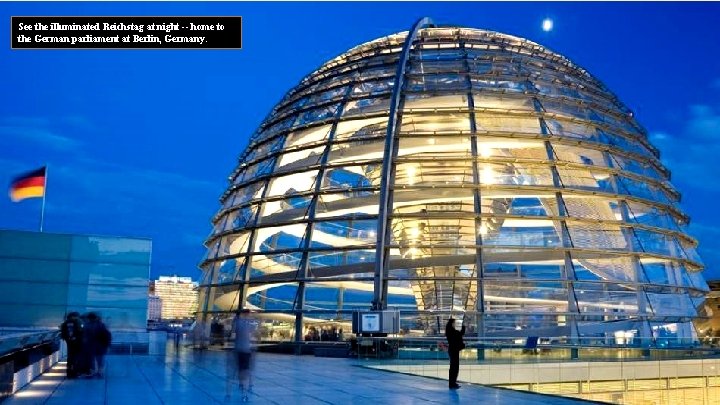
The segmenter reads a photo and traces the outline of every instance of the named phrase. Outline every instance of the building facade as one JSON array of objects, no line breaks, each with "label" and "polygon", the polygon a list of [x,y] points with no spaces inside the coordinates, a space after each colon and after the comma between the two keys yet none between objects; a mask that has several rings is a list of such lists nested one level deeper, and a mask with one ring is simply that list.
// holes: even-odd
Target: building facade
[{"label": "building facade", "polygon": [[147,317],[148,321],[152,321],[157,322],[162,319],[162,299],[156,295],[151,294],[148,298],[148,315]]},{"label": "building facade", "polygon": [[697,339],[692,323],[708,289],[701,273],[703,266],[695,251],[698,242],[686,233],[688,218],[679,207],[680,195],[669,182],[669,173],[630,110],[601,82],[564,57],[526,39],[490,31],[455,27],[437,28],[425,18],[408,31],[359,45],[318,68],[285,95],[255,132],[230,178],[208,240],[199,300],[201,318],[227,316],[238,308],[251,308],[272,327],[292,329],[298,341],[310,325],[348,325],[352,311],[393,308],[400,312],[402,334],[430,336],[441,334],[450,315],[461,316],[471,335],[480,339],[545,336],[569,342],[605,344],[651,344],[654,336],[665,335],[675,344],[689,344]]},{"label": "building facade", "polygon": [[153,281],[152,291],[161,301],[161,319],[166,320],[189,318],[194,317],[197,310],[198,297],[197,288],[197,284],[189,277],[165,276],[160,276],[158,280]]},{"label": "building facade", "polygon": [[147,289],[151,258],[152,244],[149,239],[106,236],[0,230],[0,312],[0,329],[56,329],[62,322],[66,314],[75,311],[81,313],[94,312],[100,315],[113,334],[113,345],[132,345],[135,352],[147,351],[148,341],[146,322],[148,303]]}]

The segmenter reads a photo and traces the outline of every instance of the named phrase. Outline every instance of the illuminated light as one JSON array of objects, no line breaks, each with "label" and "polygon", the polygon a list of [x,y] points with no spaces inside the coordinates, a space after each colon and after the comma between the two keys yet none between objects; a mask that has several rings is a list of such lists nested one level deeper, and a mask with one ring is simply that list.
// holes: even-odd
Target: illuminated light
[{"label": "illuminated light", "polygon": [[415,180],[416,167],[414,166],[409,166],[406,168],[406,172],[408,179],[408,184],[410,185],[414,185],[416,178]]},{"label": "illuminated light", "polygon": [[488,230],[487,224],[483,221],[480,226],[479,229],[479,234],[483,236],[487,234]]},{"label": "illuminated light", "polygon": [[416,256],[418,252],[419,251],[415,248],[410,248],[412,249],[409,249],[408,253],[413,260]]},{"label": "illuminated light", "polygon": [[483,144],[480,148],[480,156],[484,158],[490,157],[491,156],[491,152],[490,148],[484,145]]},{"label": "illuminated light", "polygon": [[26,389],[19,392],[18,392],[13,395],[14,397],[23,398],[35,398],[48,395],[48,392],[43,390]]},{"label": "illuminated light", "polygon": [[485,184],[495,184],[496,180],[495,174],[494,170],[490,167],[485,167],[482,169],[481,176],[481,182]]},{"label": "illuminated light", "polygon": [[553,20],[547,18],[545,19],[544,19],[542,23],[542,27],[543,31],[548,32],[552,30],[554,25]]},{"label": "illuminated light", "polygon": [[58,384],[58,381],[48,380],[36,380],[30,383],[30,384],[34,386],[45,386],[54,385]]},{"label": "illuminated light", "polygon": [[413,239],[417,239],[420,235],[419,230],[418,228],[412,227],[409,231],[410,235]]},{"label": "illuminated light", "polygon": [[434,145],[435,145],[436,141],[435,142],[435,138],[429,138],[427,142],[429,143],[427,144]]}]

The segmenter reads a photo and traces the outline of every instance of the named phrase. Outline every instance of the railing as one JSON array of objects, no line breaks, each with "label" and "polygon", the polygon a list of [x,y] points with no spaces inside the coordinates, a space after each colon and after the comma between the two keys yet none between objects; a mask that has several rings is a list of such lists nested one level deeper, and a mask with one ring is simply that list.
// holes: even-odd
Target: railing
[{"label": "railing", "polygon": [[[544,340],[518,339],[516,344],[501,338],[469,343],[460,354],[459,382],[488,385],[534,392],[625,404],[720,404],[720,350],[715,339],[709,342],[716,346],[702,345],[671,348],[663,347],[603,346],[587,344],[550,343]],[[445,340],[441,338],[400,339],[360,337],[351,345],[361,364],[367,367],[408,374],[444,379],[448,378],[449,364]],[[687,342],[668,342],[674,345]]]},{"label": "railing", "polygon": [[60,338],[58,330],[23,331],[11,330],[0,330],[0,401],[4,398],[8,397],[51,367],[59,358]]}]

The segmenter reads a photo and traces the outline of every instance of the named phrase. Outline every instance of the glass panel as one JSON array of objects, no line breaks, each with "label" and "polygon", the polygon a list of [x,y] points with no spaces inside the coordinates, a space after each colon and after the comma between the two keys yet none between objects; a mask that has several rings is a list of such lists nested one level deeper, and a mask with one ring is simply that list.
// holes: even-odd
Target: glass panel
[{"label": "glass panel", "polygon": [[504,80],[496,79],[478,78],[474,77],[471,79],[472,89],[495,90],[510,93],[524,93],[529,90],[525,81],[519,81],[523,79],[513,80]]},{"label": "glass panel", "polygon": [[418,77],[410,77],[406,82],[406,91],[415,92],[426,92],[448,90],[466,90],[468,86],[467,80],[465,74],[449,73],[443,73],[439,74],[429,74]]},{"label": "glass panel", "polygon": [[379,80],[364,81],[364,82],[356,84],[353,89],[351,95],[353,97],[365,95],[370,95],[374,96],[377,95],[391,92],[394,84],[394,77],[390,78],[383,78]]},{"label": "glass panel", "polygon": [[270,182],[268,192],[266,197],[281,196],[285,196],[291,194],[306,192],[312,190],[318,173],[318,169],[309,171],[282,176],[273,178]]},{"label": "glass panel", "polygon": [[431,60],[420,61],[412,58],[410,64],[407,70],[409,74],[426,74],[452,72],[461,72],[465,71],[464,63],[462,60],[438,61],[429,61]]},{"label": "glass panel", "polygon": [[641,260],[643,269],[647,277],[648,283],[689,287],[694,287],[687,275],[687,270],[681,263],[673,261],[653,258],[645,258]]},{"label": "glass panel", "polygon": [[637,180],[622,176],[618,176],[618,187],[620,193],[646,199],[665,204],[675,204],[674,198],[671,199],[669,195],[658,187],[659,186],[641,182]]},{"label": "glass panel", "polygon": [[535,166],[524,164],[502,163],[484,163],[478,163],[479,176],[481,185],[492,185],[496,184],[511,185],[546,185],[551,186],[554,184],[552,178],[552,173],[549,167],[541,166]]},{"label": "glass panel", "polygon": [[352,119],[353,120],[340,121],[337,125],[335,136],[336,141],[349,138],[358,139],[373,137],[385,137],[387,125],[387,117],[380,117],[378,118]]},{"label": "glass panel", "polygon": [[636,251],[679,257],[684,257],[683,253],[674,237],[647,230],[635,228],[633,244]]},{"label": "glass panel", "polygon": [[266,159],[258,162],[242,170],[235,179],[234,184],[239,184],[248,181],[252,180],[263,175],[269,174],[272,170],[274,166],[276,158],[272,158]]},{"label": "glass panel", "polygon": [[392,221],[393,238],[391,243],[401,245],[400,251],[402,256],[412,255],[413,246],[418,246],[415,256],[426,253],[432,256],[434,247],[454,247],[464,245],[476,245],[475,221],[473,217],[464,219],[454,218],[435,219],[425,218],[399,218]]},{"label": "glass panel", "polygon": [[509,209],[509,214],[525,216],[558,216],[557,206],[552,199],[544,199],[529,197],[521,197],[517,198],[512,198]]},{"label": "glass panel", "polygon": [[578,304],[579,309],[581,313],[594,313],[601,314],[605,316],[611,316],[615,314],[633,314],[638,313],[637,292],[625,286],[616,284],[575,282],[574,285],[575,294]]},{"label": "glass panel", "polygon": [[433,114],[427,113],[405,113],[403,117],[400,128],[401,132],[427,132],[434,133],[464,131],[470,131],[470,126],[469,115],[465,113],[437,113]]},{"label": "glass panel", "polygon": [[262,195],[265,185],[264,181],[252,183],[242,187],[235,191],[225,202],[224,208],[229,208],[227,207],[241,205],[251,200],[255,199],[259,199]]},{"label": "glass panel", "polygon": [[120,263],[146,265],[150,265],[151,247],[151,241],[142,239],[134,239],[115,237],[73,235],[72,239],[70,252],[71,260],[103,262],[108,263]]},{"label": "glass panel", "polygon": [[[309,266],[314,277],[324,279],[348,279],[361,278],[372,279],[374,272],[375,249],[366,249],[364,250],[358,250],[323,252],[313,252],[309,253]],[[346,285],[346,287],[356,290],[360,288],[364,288],[368,291],[373,292],[373,287],[372,282],[362,286],[353,284]],[[366,266],[361,266],[343,267],[344,266],[366,264]],[[333,268],[339,268],[334,272]]]},{"label": "glass panel", "polygon": [[293,132],[287,136],[286,149],[302,145],[310,144],[326,140],[333,125],[324,125]]},{"label": "glass panel", "polygon": [[390,106],[390,97],[375,97],[373,98],[369,98],[357,100],[349,101],[345,106],[343,117],[362,115],[370,114],[389,110]]},{"label": "glass panel", "polygon": [[312,196],[296,196],[283,199],[265,202],[263,205],[262,214],[258,219],[258,225],[275,225],[309,218],[308,217],[309,209],[312,202]]},{"label": "glass panel", "polygon": [[365,161],[376,161],[382,159],[385,145],[384,139],[380,138],[363,140],[351,142],[334,143],[331,150],[328,160],[328,165],[347,164],[357,163]]},{"label": "glass panel", "polygon": [[254,292],[251,287],[250,292],[251,292],[248,296],[248,301],[250,305],[258,308],[262,308],[267,312],[283,310],[292,310],[298,290],[297,283],[291,283],[289,284],[271,286],[270,288]]},{"label": "glass panel", "polygon": [[314,224],[313,237],[313,241],[323,241],[318,235],[326,235],[332,238],[335,243],[327,243],[334,247],[351,245],[356,244],[362,244],[375,243],[377,240],[376,230],[377,224],[377,219],[361,220],[339,220],[318,222]]},{"label": "glass panel", "polygon": [[225,257],[231,255],[235,255],[245,253],[247,252],[250,235],[250,232],[243,232],[234,234],[226,235],[221,238],[221,243],[219,252],[217,257]]},{"label": "glass panel", "polygon": [[579,248],[583,247],[597,249],[620,250],[627,250],[627,245],[626,239],[620,227],[609,224],[582,223],[580,222],[568,222],[567,225],[573,247]]},{"label": "glass panel", "polygon": [[532,313],[539,312],[543,313],[554,312],[568,312],[568,290],[563,282],[529,282],[514,280],[485,280],[483,284],[486,312],[528,312]]},{"label": "glass panel", "polygon": [[469,137],[441,136],[431,136],[413,137],[401,137],[399,140],[399,148],[397,161],[401,161],[403,157],[412,157],[419,158],[428,157],[434,159],[468,157],[472,157],[471,146],[471,142]]},{"label": "glass panel", "polygon": [[261,228],[256,231],[256,238],[253,252],[271,252],[276,250],[299,249],[302,245],[302,240],[305,234],[306,224],[302,223],[276,227]]},{"label": "glass panel", "polygon": [[695,317],[697,314],[695,307],[686,292],[676,292],[672,289],[668,288],[661,292],[646,292],[647,296],[653,311],[656,316],[686,316]]},{"label": "glass panel", "polygon": [[354,193],[361,192],[355,189],[369,188],[374,186],[373,180],[380,181],[375,177],[379,175],[379,164],[365,166],[349,166],[328,168],[325,172],[321,189],[326,190],[340,189],[349,191],[354,189]]},{"label": "glass panel", "polygon": [[319,201],[316,210],[316,218],[321,218],[351,216],[357,214],[374,215],[378,215],[379,191],[374,191],[349,190],[342,193],[325,194],[319,197]]},{"label": "glass panel", "polygon": [[536,134],[541,134],[539,120],[534,117],[511,116],[505,115],[493,115],[489,113],[476,111],[476,123],[478,131],[499,132],[510,132]]},{"label": "glass panel", "polygon": [[282,154],[279,158],[275,172],[277,173],[294,171],[300,169],[314,166],[320,163],[323,154],[326,148],[325,146],[320,146],[315,148],[299,150],[299,151]]},{"label": "glass panel", "polygon": [[598,129],[597,132],[600,142],[616,147],[621,150],[636,153],[644,156],[651,157],[653,156],[651,152],[639,142],[626,136]]},{"label": "glass panel", "polygon": [[669,229],[679,231],[681,229],[676,221],[668,212],[657,207],[651,206],[636,202],[628,201],[628,214],[630,219],[634,222],[640,224]]},{"label": "glass panel", "polygon": [[303,125],[331,118],[335,116],[339,107],[339,103],[334,105],[322,107],[304,112],[299,116],[297,125]]},{"label": "glass panel", "polygon": [[246,263],[247,258],[232,258],[230,259],[224,260],[218,263],[217,271],[218,271],[217,283],[229,283],[238,280],[244,280]]},{"label": "glass panel", "polygon": [[440,95],[433,93],[412,93],[406,95],[404,100],[403,109],[404,112],[408,112],[412,110],[429,109],[433,109],[443,108],[447,109],[468,108],[468,101],[467,96],[463,94],[449,95],[448,94]]},{"label": "glass panel", "polygon": [[611,177],[609,173],[599,171],[559,166],[557,168],[563,186],[573,188],[588,190],[596,190],[610,193],[614,193]]},{"label": "glass panel", "polygon": [[655,166],[649,163],[644,163],[619,155],[613,154],[612,156],[613,164],[620,168],[620,169],[651,178],[657,181],[663,181],[667,180],[656,168]]},{"label": "glass panel", "polygon": [[395,182],[396,186],[411,185],[420,185],[424,186],[437,185],[448,185],[473,184],[473,174],[471,161],[446,161],[444,162],[401,163],[396,165],[396,173]]},{"label": "glass panel", "polygon": [[504,219],[498,219],[503,222],[501,227],[495,228],[492,223],[485,220],[481,221],[479,232],[482,235],[483,245],[511,246],[536,247],[548,247],[553,248],[562,246],[562,242],[560,237],[556,231],[559,227],[559,223],[548,220]]},{"label": "glass panel", "polygon": [[269,141],[263,143],[251,148],[243,160],[245,162],[252,162],[258,159],[261,159],[266,157],[270,154],[281,150],[284,144],[285,136],[281,136]]},{"label": "glass panel", "polygon": [[610,281],[631,282],[637,279],[636,274],[639,269],[636,266],[633,257],[613,256],[587,252],[583,254],[573,252],[573,266],[576,279],[584,281]]},{"label": "glass panel", "polygon": [[287,273],[287,280],[294,279],[296,275],[292,273],[298,270],[302,256],[302,252],[293,252],[291,253],[259,255],[254,255],[250,257],[251,271],[251,279],[269,274],[282,273]]},{"label": "glass panel", "polygon": [[[600,196],[576,195],[569,192],[563,192],[563,201],[569,216],[576,218],[584,218],[602,220],[622,220],[617,200],[607,198]],[[555,201],[543,200],[545,204],[550,205],[555,209],[556,205]]]},{"label": "glass panel", "polygon": [[568,146],[560,144],[553,144],[553,149],[556,161],[567,162],[592,166],[608,167],[602,151],[582,147]]},{"label": "glass panel", "polygon": [[[535,112],[535,108],[533,103],[533,99],[529,97],[509,97],[497,96],[486,92],[482,93],[473,93],[475,110],[491,109],[489,110],[505,110]],[[505,116],[512,119],[519,119],[515,116]],[[535,119],[536,123],[540,124],[537,119]]]},{"label": "glass panel", "polygon": [[[564,267],[563,260],[540,260],[536,261],[528,260],[524,262],[488,262],[484,261],[484,278],[489,279],[498,278],[503,280],[514,279],[564,280]],[[556,254],[556,257],[561,256]]]},{"label": "glass panel", "polygon": [[395,190],[394,195],[393,213],[398,214],[412,214],[449,215],[452,213],[474,213],[473,190],[462,187],[461,189],[405,190],[401,189]]}]

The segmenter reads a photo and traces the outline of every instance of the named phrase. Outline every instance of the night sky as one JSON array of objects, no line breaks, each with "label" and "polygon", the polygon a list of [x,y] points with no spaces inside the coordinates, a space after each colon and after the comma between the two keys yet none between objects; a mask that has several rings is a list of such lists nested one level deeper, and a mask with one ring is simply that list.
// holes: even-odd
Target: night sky
[{"label": "night sky", "polygon": [[[17,175],[49,163],[45,231],[147,237],[153,240],[152,276],[175,274],[199,278],[197,265],[204,255],[203,242],[211,229],[210,219],[219,208],[219,199],[249,137],[276,102],[303,77],[328,60],[361,43],[407,29],[421,16],[430,16],[436,23],[494,30],[531,39],[571,59],[605,83],[633,111],[672,172],[672,183],[682,194],[681,208],[691,216],[690,234],[698,239],[708,279],[720,278],[720,178],[717,166],[720,154],[720,3],[386,3],[4,3],[0,3],[0,146],[0,185],[6,185]],[[242,15],[243,19],[243,50],[10,50],[9,23],[12,15],[169,15]],[[0,198],[0,229],[38,230],[41,198],[12,203],[9,198]],[[554,20],[554,30],[545,33],[541,27],[545,17]]]}]

